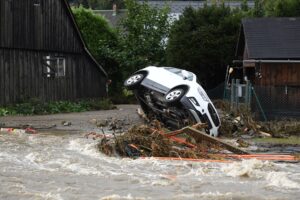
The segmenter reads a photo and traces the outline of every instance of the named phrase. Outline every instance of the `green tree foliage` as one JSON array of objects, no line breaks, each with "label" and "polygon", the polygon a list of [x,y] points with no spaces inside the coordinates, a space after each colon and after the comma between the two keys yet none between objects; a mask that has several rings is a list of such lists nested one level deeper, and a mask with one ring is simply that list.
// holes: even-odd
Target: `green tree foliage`
[{"label": "green tree foliage", "polygon": [[253,8],[252,11],[252,16],[257,17],[263,17],[265,14],[264,5],[264,1],[262,0],[255,0],[254,10]]},{"label": "green tree foliage", "polygon": [[[119,65],[116,61],[114,57],[116,52],[118,48],[118,35],[116,31],[112,28],[109,25],[105,18],[99,15],[94,14],[91,10],[84,9],[82,6],[78,8],[73,8],[73,12],[77,23],[85,41],[88,47],[92,54],[96,59],[103,67],[106,71],[111,79],[122,79],[120,70],[119,69]],[[118,89],[117,82],[113,82],[113,89]]]},{"label": "green tree foliage", "polygon": [[168,18],[168,14],[169,10],[167,7],[162,9],[152,8],[146,3],[139,3],[134,0],[125,0],[127,11],[126,17],[122,20],[120,28],[121,28],[121,39],[122,39],[120,51],[117,56],[123,68],[122,69],[126,72],[125,75],[127,75],[149,64],[158,65],[164,63],[165,53],[166,39],[168,36],[170,25]]},{"label": "green tree foliage", "polygon": [[241,10],[247,12],[249,10],[248,1],[247,0],[243,0],[241,4]]},{"label": "green tree foliage", "polygon": [[[244,0],[240,9],[231,9],[219,3],[215,5],[209,6],[196,10],[190,8],[186,9],[179,21],[175,22],[170,33],[170,22],[168,18],[169,9],[167,7],[162,9],[152,8],[146,3],[137,2],[136,0],[115,0],[116,3],[126,3],[127,15],[121,23],[120,28],[118,32],[111,28],[103,17],[94,15],[91,11],[80,8],[74,9],[75,16],[81,31],[88,46],[92,53],[103,66],[113,81],[113,91],[120,91],[122,86],[124,76],[126,77],[133,72],[148,65],[163,65],[167,63],[168,65],[187,69],[195,72],[200,80],[207,88],[211,88],[224,80],[226,66],[231,63],[234,58],[235,49],[240,26],[241,18],[246,17],[257,17],[274,16],[285,17],[300,16],[300,0],[255,0],[255,8],[248,8],[246,0]],[[111,9],[113,0],[87,0],[90,6],[97,9]]]},{"label": "green tree foliage", "polygon": [[300,1],[298,0],[255,0],[255,5],[253,9],[252,8],[249,16],[256,17],[296,17],[300,16]]},{"label": "green tree foliage", "polygon": [[266,0],[264,6],[265,4],[265,15],[267,16],[286,17],[296,17],[300,16],[300,1],[298,0]]},{"label": "green tree foliage", "polygon": [[231,63],[234,57],[235,48],[237,41],[242,13],[237,10],[232,10],[228,7],[222,6],[214,6],[206,6],[202,9],[196,10],[192,8],[187,8],[179,20],[175,22],[174,26],[172,27],[167,50],[167,60],[169,65],[172,66],[188,69],[196,73],[201,83],[207,88],[212,88],[224,80],[226,66]]}]

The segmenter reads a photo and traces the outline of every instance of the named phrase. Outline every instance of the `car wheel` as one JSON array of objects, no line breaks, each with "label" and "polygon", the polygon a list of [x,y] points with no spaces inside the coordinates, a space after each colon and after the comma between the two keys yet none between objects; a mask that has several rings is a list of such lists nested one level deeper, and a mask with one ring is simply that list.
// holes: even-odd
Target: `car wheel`
[{"label": "car wheel", "polygon": [[185,93],[185,90],[182,88],[176,88],[174,89],[173,89],[170,91],[165,95],[165,99],[166,103],[170,105],[170,104],[174,104],[178,103],[181,98],[182,98]]},{"label": "car wheel", "polygon": [[141,73],[136,73],[138,74],[135,74],[131,76],[127,79],[125,80],[124,85],[125,86],[129,89],[134,89],[138,87],[143,79],[144,79],[145,75]]}]

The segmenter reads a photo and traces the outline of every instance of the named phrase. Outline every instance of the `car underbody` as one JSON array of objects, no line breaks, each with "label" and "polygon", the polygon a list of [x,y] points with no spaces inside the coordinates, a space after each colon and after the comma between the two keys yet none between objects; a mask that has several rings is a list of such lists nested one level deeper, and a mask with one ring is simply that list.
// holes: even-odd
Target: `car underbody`
[{"label": "car underbody", "polygon": [[196,121],[193,117],[183,105],[171,106],[167,105],[165,101],[164,100],[164,94],[156,91],[151,90],[145,87],[142,87],[135,91],[136,98],[138,99],[138,100],[143,110],[147,116],[147,117],[151,119],[151,120],[156,119],[163,123],[165,126],[172,130],[172,129],[176,129],[181,128],[188,125],[194,124],[197,122]]}]

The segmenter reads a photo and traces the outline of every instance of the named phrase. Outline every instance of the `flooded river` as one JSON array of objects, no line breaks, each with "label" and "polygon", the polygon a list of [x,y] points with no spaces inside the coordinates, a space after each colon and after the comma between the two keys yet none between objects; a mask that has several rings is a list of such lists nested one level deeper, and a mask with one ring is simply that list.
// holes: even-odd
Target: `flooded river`
[{"label": "flooded river", "polygon": [[0,199],[73,199],[192,199],[296,199],[300,199],[300,164],[276,163],[254,160],[248,160],[226,164],[214,163],[194,163],[173,161],[139,160],[110,158],[98,152],[96,148],[96,141],[84,138],[82,134],[41,134],[33,135],[0,133]]}]

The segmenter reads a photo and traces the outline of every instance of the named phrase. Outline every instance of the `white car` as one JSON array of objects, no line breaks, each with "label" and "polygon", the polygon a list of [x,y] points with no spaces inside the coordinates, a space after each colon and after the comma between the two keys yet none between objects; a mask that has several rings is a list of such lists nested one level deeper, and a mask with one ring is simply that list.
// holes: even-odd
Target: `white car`
[{"label": "white car", "polygon": [[125,80],[124,84],[128,89],[133,90],[145,114],[150,118],[155,118],[172,128],[181,128],[187,125],[198,123],[198,122],[207,123],[208,127],[205,131],[212,136],[218,136],[218,130],[220,126],[220,120],[217,111],[201,85],[197,82],[197,78],[194,73],[181,69],[170,67],[160,67],[150,66],[136,72],[127,79]]}]

